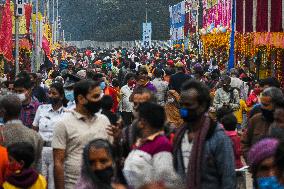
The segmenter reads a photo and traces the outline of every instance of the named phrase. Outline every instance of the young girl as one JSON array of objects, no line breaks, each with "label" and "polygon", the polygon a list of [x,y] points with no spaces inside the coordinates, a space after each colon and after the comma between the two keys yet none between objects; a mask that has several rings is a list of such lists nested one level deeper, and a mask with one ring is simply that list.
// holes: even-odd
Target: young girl
[{"label": "young girl", "polygon": [[21,143],[16,143],[9,146],[8,145],[7,151],[8,149],[9,163],[8,168],[9,172],[5,182],[4,183],[0,188],[5,189],[23,189],[21,188],[30,189],[45,189],[47,188],[47,184],[45,179],[42,175],[38,174],[35,170],[31,168],[31,166],[34,161],[35,153],[32,145],[28,143],[23,142]]}]

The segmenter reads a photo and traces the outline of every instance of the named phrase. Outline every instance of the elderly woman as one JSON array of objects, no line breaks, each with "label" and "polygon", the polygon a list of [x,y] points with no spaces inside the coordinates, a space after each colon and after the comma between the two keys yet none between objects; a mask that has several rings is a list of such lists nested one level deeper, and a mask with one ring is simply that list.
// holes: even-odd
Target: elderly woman
[{"label": "elderly woman", "polygon": [[114,163],[114,153],[111,144],[107,140],[101,139],[95,139],[85,146],[83,153],[83,163],[80,177],[76,186],[75,189],[125,189],[124,185],[117,184],[113,182],[114,172],[115,174]]},{"label": "elderly woman", "polygon": [[169,90],[167,100],[164,108],[165,108],[166,115],[167,119],[167,122],[171,125],[177,128],[181,126],[183,124],[183,120],[180,116],[179,109],[179,101],[180,97],[178,93],[174,90]]}]

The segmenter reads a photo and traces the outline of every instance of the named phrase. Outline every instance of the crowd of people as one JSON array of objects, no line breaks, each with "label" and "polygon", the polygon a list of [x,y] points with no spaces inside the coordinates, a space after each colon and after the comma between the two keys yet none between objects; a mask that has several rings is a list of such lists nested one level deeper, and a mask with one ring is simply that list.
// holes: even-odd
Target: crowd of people
[{"label": "crowd of people", "polygon": [[254,189],[284,189],[284,97],[280,82],[274,78],[258,79],[245,61],[229,71],[225,65],[220,65],[217,55],[211,54],[209,58],[196,55],[192,52],[169,49],[130,49],[119,48],[115,49],[76,49],[64,55],[60,51],[56,56],[54,64],[43,64],[38,74],[22,71],[14,77],[1,78],[0,88],[0,188],[7,189],[127,189],[227,189],[246,188],[246,169],[251,173]]}]

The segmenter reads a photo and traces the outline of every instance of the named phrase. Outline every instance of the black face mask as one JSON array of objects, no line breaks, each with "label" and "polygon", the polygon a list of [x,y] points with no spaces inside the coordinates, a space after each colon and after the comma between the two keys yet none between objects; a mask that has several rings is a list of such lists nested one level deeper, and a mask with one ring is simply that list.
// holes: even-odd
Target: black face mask
[{"label": "black face mask", "polygon": [[88,103],[84,105],[87,110],[92,114],[94,114],[98,112],[99,112],[99,111],[101,108],[101,101],[93,102],[88,101]]},{"label": "black face mask", "polygon": [[106,184],[110,184],[111,182],[111,180],[113,176],[113,171],[114,173],[113,167],[109,167],[102,170],[96,171],[94,171],[94,173],[98,178],[100,181]]},{"label": "black face mask", "polygon": [[223,90],[225,91],[229,91],[230,89],[230,85],[223,85]]},{"label": "black face mask", "polygon": [[192,110],[187,108],[181,108],[180,111],[180,115],[183,120],[188,123],[196,122],[201,116],[198,114],[196,110]]},{"label": "black face mask", "polygon": [[264,116],[267,121],[272,123],[274,120],[274,111],[264,109],[260,109],[262,110],[263,117]]},{"label": "black face mask", "polygon": [[49,104],[55,105],[59,103],[61,100],[60,98],[49,98],[48,100]]}]

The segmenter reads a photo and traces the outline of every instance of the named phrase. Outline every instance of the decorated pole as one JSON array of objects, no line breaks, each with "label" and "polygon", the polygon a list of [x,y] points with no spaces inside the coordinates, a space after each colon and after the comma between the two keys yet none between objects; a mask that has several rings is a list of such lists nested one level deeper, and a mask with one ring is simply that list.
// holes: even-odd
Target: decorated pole
[{"label": "decorated pole", "polygon": [[228,67],[228,71],[230,71],[233,67],[234,69],[235,55],[235,43],[234,45],[235,41],[235,29],[236,13],[236,0],[233,0],[232,3],[232,18],[231,27],[232,29],[230,43],[230,53]]},{"label": "decorated pole", "polygon": [[15,19],[15,60],[16,76],[19,72],[19,16],[16,16]]},{"label": "decorated pole", "polygon": [[38,0],[36,0],[36,18],[35,37],[36,35],[35,40],[35,63],[36,64],[32,65],[32,72],[38,71],[37,70],[37,66],[39,62],[40,58],[39,60],[39,40],[40,42],[39,37],[39,19],[38,15],[39,9],[39,4]]},{"label": "decorated pole", "polygon": [[19,27],[20,17],[24,15],[24,4],[23,0],[16,0],[15,3],[16,4],[15,9],[16,9],[15,12],[15,62],[16,74],[20,73],[19,72]]}]

